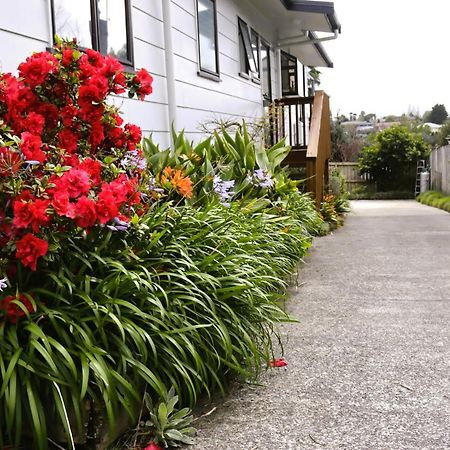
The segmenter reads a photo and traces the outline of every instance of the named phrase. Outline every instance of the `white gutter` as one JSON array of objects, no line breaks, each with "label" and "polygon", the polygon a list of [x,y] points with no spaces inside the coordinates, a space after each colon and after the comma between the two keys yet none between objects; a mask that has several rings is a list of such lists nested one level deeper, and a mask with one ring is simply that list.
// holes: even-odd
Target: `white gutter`
[{"label": "white gutter", "polygon": [[171,130],[172,129],[176,129],[176,118],[177,114],[176,91],[175,75],[174,56],[172,36],[171,13],[170,9],[172,1],[170,0],[163,0],[162,3],[163,23],[165,50],[166,80],[167,89],[168,113],[170,141],[173,148],[174,146],[173,136]]},{"label": "white gutter", "polygon": [[338,30],[335,30],[333,36],[327,36],[322,38],[308,39],[304,39],[305,35],[294,36],[289,38],[279,39],[276,47],[279,48],[287,46],[295,46],[300,45],[311,44],[322,43],[322,42],[334,40],[338,38],[339,34]]}]

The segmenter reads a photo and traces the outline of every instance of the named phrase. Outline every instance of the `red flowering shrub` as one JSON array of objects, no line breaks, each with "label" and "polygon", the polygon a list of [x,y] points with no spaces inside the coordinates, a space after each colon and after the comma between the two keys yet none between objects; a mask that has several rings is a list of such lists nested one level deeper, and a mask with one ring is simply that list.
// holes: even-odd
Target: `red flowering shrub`
[{"label": "red flowering shrub", "polygon": [[124,124],[116,108],[106,102],[108,95],[124,93],[127,89],[130,97],[137,96],[140,100],[152,92],[152,76],[143,68],[135,74],[124,73],[121,64],[111,56],[104,56],[93,50],[80,51],[74,42],[61,42],[56,45],[54,54],[46,52],[35,53],[19,66],[19,77],[0,73],[0,192],[2,203],[0,210],[0,239],[4,256],[1,260],[0,273],[6,273],[6,268],[15,265],[17,259],[25,266],[35,271],[40,258],[45,256],[50,249],[61,247],[62,234],[81,235],[96,227],[108,227],[113,230],[123,230],[135,213],[142,214],[146,207],[141,198],[152,198],[145,194],[150,177],[144,172],[145,162],[140,147],[141,129],[133,124]]},{"label": "red flowering shrub", "polygon": [[[29,313],[34,312],[34,307],[27,296],[23,294],[19,294],[17,295],[10,295],[3,298],[0,302],[0,309],[11,323],[16,323],[19,318],[25,317],[26,314],[24,310],[25,308]],[[22,307],[18,305],[21,303]]]}]

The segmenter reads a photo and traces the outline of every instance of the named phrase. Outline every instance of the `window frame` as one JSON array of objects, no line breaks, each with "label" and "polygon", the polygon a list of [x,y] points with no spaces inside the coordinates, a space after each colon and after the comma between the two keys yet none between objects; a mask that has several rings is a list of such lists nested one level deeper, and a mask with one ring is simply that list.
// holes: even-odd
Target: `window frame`
[{"label": "window frame", "polygon": [[[238,16],[238,28],[239,50],[240,63],[244,62],[245,68],[245,72],[241,71],[240,70],[239,75],[245,78],[255,80],[253,81],[259,82],[260,78],[259,67],[260,66],[259,61],[256,62],[252,47],[252,32],[257,36],[258,46],[258,59],[260,58],[260,50],[259,45],[260,41],[259,34],[242,19]],[[242,61],[242,57],[245,57],[244,61]],[[243,48],[243,55],[241,49],[241,48]]]},{"label": "window frame", "polygon": [[[281,85],[282,92],[282,97],[291,95],[292,96],[299,95],[299,91],[298,68],[298,62],[297,58],[290,54],[281,50],[280,55],[280,64],[281,74],[282,86]],[[283,56],[289,61],[295,61],[295,66],[292,66],[292,68],[294,71],[294,76],[295,84],[294,89],[289,89],[289,91],[285,90],[283,86],[283,70],[287,70],[289,80],[291,75],[290,72],[291,67],[289,64],[283,66]],[[290,88],[290,83],[289,86]]]},{"label": "window frame", "polygon": [[217,10],[216,0],[209,0],[213,3],[214,26],[215,62],[216,68],[216,72],[210,70],[202,67],[201,49],[200,42],[200,33],[199,10],[199,0],[195,0],[196,8],[197,42],[198,64],[198,75],[207,78],[211,79],[215,81],[220,81],[219,49],[218,43],[218,39]]},{"label": "window frame", "polygon": [[[127,59],[117,58],[121,64],[130,68],[134,68],[134,51],[132,25],[131,0],[123,0],[125,8],[126,38],[127,53],[128,57]],[[91,26],[91,48],[96,51],[100,52],[100,27],[98,7],[97,0],[89,0],[90,4],[91,24],[94,26]],[[53,43],[55,43],[54,38],[56,33],[55,0],[51,0],[51,22],[53,34]],[[104,55],[108,55],[110,53],[101,53]]]},{"label": "window frame", "polygon": [[[272,67],[271,56],[271,47],[268,41],[260,37],[260,57],[261,63],[260,76],[262,89],[263,99],[264,102],[271,103],[273,99],[272,80],[272,76],[271,71]],[[268,59],[267,65],[268,69],[268,80],[269,96],[265,95],[264,88],[265,81],[264,80],[264,74],[262,68],[262,51],[263,47],[267,53]]]}]

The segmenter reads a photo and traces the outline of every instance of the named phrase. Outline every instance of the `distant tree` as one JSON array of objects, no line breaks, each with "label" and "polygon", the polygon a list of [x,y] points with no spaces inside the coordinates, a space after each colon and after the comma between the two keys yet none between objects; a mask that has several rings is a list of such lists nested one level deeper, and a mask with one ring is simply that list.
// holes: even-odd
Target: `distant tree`
[{"label": "distant tree", "polygon": [[331,159],[332,161],[347,162],[353,162],[357,161],[361,150],[364,146],[366,142],[364,137],[356,136],[356,127],[350,128],[344,128],[337,120],[332,122],[331,127],[331,136],[332,148]]},{"label": "distant tree", "polygon": [[374,122],[376,119],[376,114],[372,113],[369,113],[364,115],[363,120],[367,122]]},{"label": "distant tree", "polygon": [[442,124],[447,120],[448,116],[448,114],[444,105],[442,104],[437,104],[433,106],[428,118],[427,122],[429,122],[437,124]]},{"label": "distant tree", "polygon": [[385,116],[384,119],[385,122],[395,122],[399,121],[399,117],[395,115],[387,115],[389,116]]},{"label": "distant tree", "polygon": [[400,190],[413,190],[415,175],[412,170],[415,166],[418,159],[423,159],[427,157],[430,151],[430,146],[425,142],[420,134],[411,132],[405,127],[396,125],[369,137],[369,145],[363,148],[359,160],[359,165],[361,173],[369,173],[377,183],[377,188],[379,191]]},{"label": "distant tree", "polygon": [[443,125],[437,134],[438,137],[437,142],[437,146],[444,146],[449,145],[450,141],[450,121],[446,121]]}]

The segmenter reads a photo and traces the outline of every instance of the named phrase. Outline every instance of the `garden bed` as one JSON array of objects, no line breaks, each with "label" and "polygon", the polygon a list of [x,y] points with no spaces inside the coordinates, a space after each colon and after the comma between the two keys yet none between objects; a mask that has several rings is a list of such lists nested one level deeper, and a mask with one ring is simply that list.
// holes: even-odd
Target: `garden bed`
[{"label": "garden bed", "polygon": [[175,148],[162,150],[148,138],[141,143],[141,130],[133,124],[124,124],[117,110],[107,102],[108,95],[126,92],[141,99],[152,92],[152,77],[144,70],[124,75],[118,62],[88,49],[84,54],[73,42],[58,42],[54,53],[36,53],[19,66],[19,77],[0,74],[0,167],[2,204],[0,234],[2,240],[0,320],[0,448],[78,448],[107,448],[129,424],[136,429],[130,441],[119,448],[149,448],[153,445],[176,445],[190,440],[191,431],[188,407],[194,406],[200,396],[226,391],[228,378],[255,379],[274,357],[272,342],[277,323],[292,319],[278,306],[286,291],[286,279],[309,248],[312,237],[340,224],[339,213],[346,204],[333,195],[325,198],[320,215],[308,194],[302,194],[280,164],[291,149],[282,142],[267,149],[250,140],[244,124],[233,137],[223,132],[193,146],[182,134],[174,135]]}]

